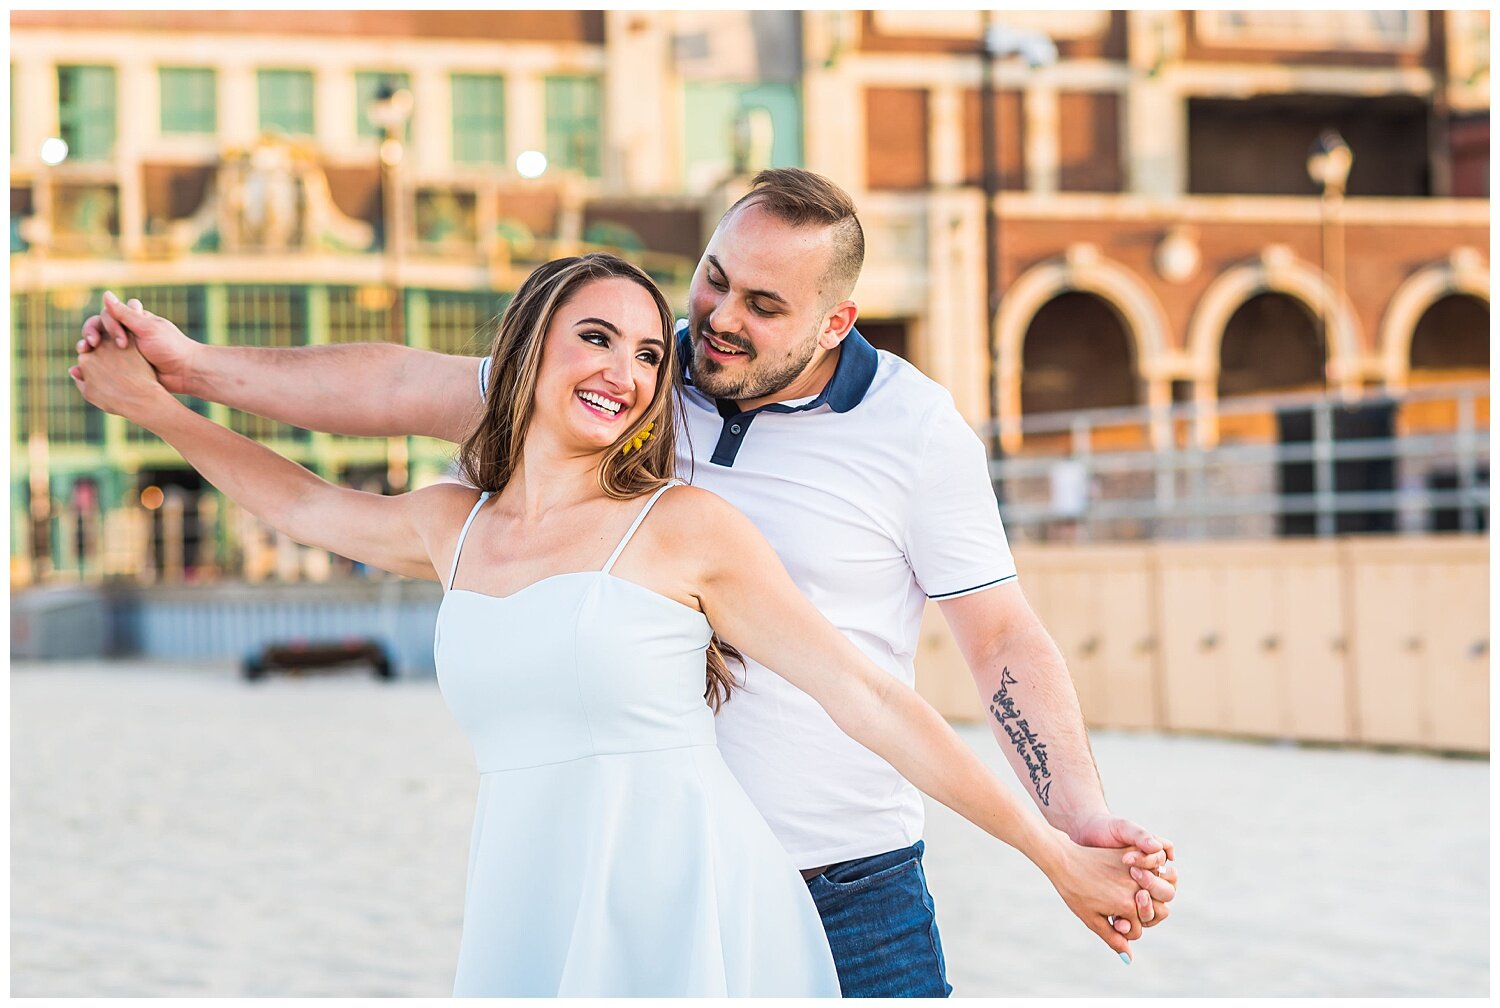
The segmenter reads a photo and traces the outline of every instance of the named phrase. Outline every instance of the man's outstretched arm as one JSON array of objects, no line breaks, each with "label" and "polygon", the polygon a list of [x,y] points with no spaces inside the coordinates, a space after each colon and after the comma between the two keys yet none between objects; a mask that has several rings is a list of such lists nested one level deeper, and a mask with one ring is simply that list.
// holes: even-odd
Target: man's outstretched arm
[{"label": "man's outstretched arm", "polygon": [[353,436],[423,435],[458,442],[468,435],[481,410],[477,359],[378,343],[289,348],[225,347],[205,345],[187,337],[171,321],[146,311],[134,298],[128,305],[106,292],[102,313],[86,320],[77,350],[87,352],[106,339],[125,347],[127,332],[135,336],[140,350],[169,391],[194,396],[306,429]]},{"label": "man's outstretched arm", "polygon": [[[1133,822],[1113,815],[1107,806],[1076,693],[1063,657],[1014,580],[986,590],[939,602],[983,699],[991,729],[1012,768],[1049,823],[1067,833],[1074,842],[1088,846],[1133,846],[1145,853],[1174,857],[1170,844]],[[1159,875],[1141,870],[1136,880],[1157,904],[1142,903],[1142,924],[1157,923],[1168,914],[1164,904],[1175,895],[1176,867],[1168,863]]]}]

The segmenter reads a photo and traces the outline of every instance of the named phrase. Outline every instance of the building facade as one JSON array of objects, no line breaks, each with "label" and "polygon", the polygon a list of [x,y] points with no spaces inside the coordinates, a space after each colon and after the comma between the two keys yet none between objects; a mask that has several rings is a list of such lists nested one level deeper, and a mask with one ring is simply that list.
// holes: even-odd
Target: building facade
[{"label": "building facade", "polygon": [[[451,352],[481,352],[486,324],[534,263],[586,248],[617,248],[643,262],[678,304],[712,224],[757,167],[798,164],[826,174],[854,193],[868,235],[868,261],[857,292],[863,332],[942,382],[976,426],[995,419],[1004,452],[1025,453],[1024,415],[1064,410],[1199,403],[1287,390],[1351,393],[1489,375],[1488,14],[1483,11],[702,12],[574,11],[16,12],[12,13],[12,558],[72,550],[55,518],[110,511],[155,486],[197,497],[201,485],[169,448],[82,403],[65,373],[79,327],[106,288],[137,297],[205,342],[282,346],[383,338]],[[371,442],[300,431],[200,403],[197,407],[340,481],[397,487],[437,477],[452,449],[418,439]],[[1331,129],[1352,158],[1345,179],[1315,181],[1308,149]],[[410,94],[395,124],[377,125],[376,98]],[[1222,431],[1202,423],[1191,435],[1207,445]]]}]

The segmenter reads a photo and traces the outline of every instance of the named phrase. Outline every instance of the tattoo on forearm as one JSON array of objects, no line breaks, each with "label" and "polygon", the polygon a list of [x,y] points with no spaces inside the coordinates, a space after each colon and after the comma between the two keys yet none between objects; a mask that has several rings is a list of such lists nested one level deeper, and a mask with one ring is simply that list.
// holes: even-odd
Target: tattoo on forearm
[{"label": "tattoo on forearm", "polygon": [[1050,804],[1051,773],[1047,765],[1046,744],[1040,741],[1016,706],[1015,698],[1010,695],[1009,687],[1018,682],[1006,666],[1002,671],[1001,689],[993,695],[990,711],[1001,727],[1027,768],[1030,780],[1043,807]]}]

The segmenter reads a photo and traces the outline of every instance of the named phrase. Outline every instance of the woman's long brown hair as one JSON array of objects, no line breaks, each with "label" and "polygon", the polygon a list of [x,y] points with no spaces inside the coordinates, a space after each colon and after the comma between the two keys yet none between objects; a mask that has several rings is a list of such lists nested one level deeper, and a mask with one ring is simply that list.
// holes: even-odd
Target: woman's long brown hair
[{"label": "woman's long brown hair", "polygon": [[[463,477],[478,489],[498,494],[510,482],[522,461],[524,444],[534,411],[536,390],[545,338],[558,309],[589,283],[610,278],[624,278],[637,284],[650,294],[659,312],[664,349],[656,388],[646,410],[602,455],[597,475],[601,490],[614,500],[632,499],[654,491],[674,479],[676,459],[676,422],[680,392],[675,383],[678,367],[672,313],[661,291],[644,271],[621,258],[604,252],[549,261],[528,276],[500,317],[489,353],[491,363],[484,407],[479,423],[460,448],[459,461]],[[716,712],[729,697],[736,684],[727,660],[744,661],[738,651],[714,635],[708,647],[705,699]],[[650,424],[650,438],[627,454],[622,450]]]}]

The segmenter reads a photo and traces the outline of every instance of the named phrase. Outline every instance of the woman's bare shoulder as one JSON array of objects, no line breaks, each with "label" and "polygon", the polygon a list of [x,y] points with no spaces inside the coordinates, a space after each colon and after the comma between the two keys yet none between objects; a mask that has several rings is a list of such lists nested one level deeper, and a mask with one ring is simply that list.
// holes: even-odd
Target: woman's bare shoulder
[{"label": "woman's bare shoulder", "polygon": [[414,490],[405,495],[412,522],[428,553],[440,581],[446,578],[451,555],[467,516],[481,496],[479,491],[468,485],[444,481]]},{"label": "woman's bare shoulder", "polygon": [[658,528],[669,529],[674,538],[694,544],[704,543],[718,549],[740,541],[746,536],[760,536],[754,526],[744,514],[722,497],[708,490],[688,485],[681,485],[668,490],[657,503],[656,508],[663,509]]},{"label": "woman's bare shoulder", "polygon": [[472,507],[482,494],[474,487],[465,484],[444,480],[411,491],[412,500],[417,500],[425,507]]},{"label": "woman's bare shoulder", "polygon": [[685,519],[692,517],[710,519],[728,512],[738,515],[738,510],[722,497],[708,490],[690,485],[682,484],[668,489],[659,500],[657,507],[666,508],[673,516]]},{"label": "woman's bare shoulder", "polygon": [[425,527],[441,529],[452,525],[461,524],[480,497],[480,492],[469,485],[445,481],[429,485],[412,491],[406,495],[409,506],[424,519]]}]

